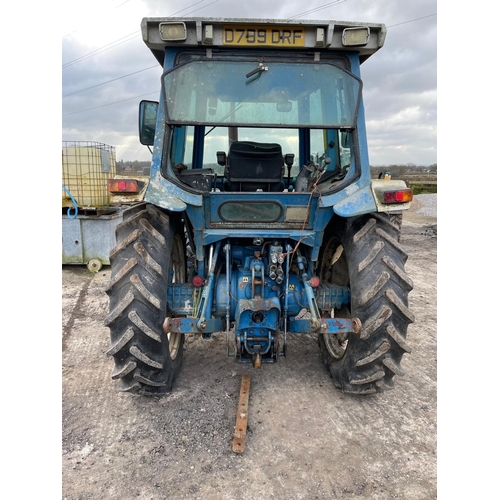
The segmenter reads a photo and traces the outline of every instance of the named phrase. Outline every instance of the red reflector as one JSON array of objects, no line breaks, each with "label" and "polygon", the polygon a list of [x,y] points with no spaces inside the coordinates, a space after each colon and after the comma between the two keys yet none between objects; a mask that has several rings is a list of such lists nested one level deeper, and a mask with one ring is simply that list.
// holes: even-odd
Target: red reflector
[{"label": "red reflector", "polygon": [[127,179],[129,180],[121,179],[109,179],[108,182],[108,191],[111,193],[139,193],[139,185],[137,180],[133,179]]},{"label": "red reflector", "polygon": [[313,276],[309,281],[310,286],[314,288],[318,287],[320,283],[320,279],[316,276]]},{"label": "red reflector", "polygon": [[204,281],[202,277],[200,276],[194,276],[192,282],[193,286],[196,287],[202,287],[204,283]]},{"label": "red reflector", "polygon": [[384,193],[384,203],[388,204],[401,203],[406,203],[412,201],[413,197],[413,193],[412,189],[400,189],[402,190],[386,191]]}]

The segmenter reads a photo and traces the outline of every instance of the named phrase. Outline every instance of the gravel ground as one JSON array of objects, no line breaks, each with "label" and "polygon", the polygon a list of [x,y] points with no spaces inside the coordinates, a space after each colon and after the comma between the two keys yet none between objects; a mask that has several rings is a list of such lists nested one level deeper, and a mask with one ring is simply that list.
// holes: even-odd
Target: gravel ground
[{"label": "gravel ground", "polygon": [[435,194],[422,194],[414,196],[414,200],[416,200],[418,207],[415,211],[416,214],[422,215],[430,217],[437,217],[437,193]]},{"label": "gravel ground", "polygon": [[[290,335],[286,358],[259,370],[237,363],[227,355],[225,333],[215,334],[209,341],[193,335],[186,338],[183,367],[172,393],[159,397],[146,398],[120,393],[110,376],[114,362],[105,355],[109,345],[109,330],[103,325],[108,312],[108,298],[105,292],[109,279],[109,266],[92,275],[85,267],[63,266],[62,293],[62,500],[254,500],[260,498],[279,500],[330,500],[334,498],[365,500],[434,500],[437,496],[437,425],[436,264],[437,224],[435,219],[415,212],[427,206],[428,199],[417,198],[403,220],[401,244],[408,254],[406,269],[415,286],[409,296],[409,306],[417,320],[408,329],[408,341],[411,351],[402,361],[404,376],[398,375],[394,390],[362,398],[336,392],[321,360],[315,335]],[[231,448],[241,378],[244,373],[252,374],[246,450],[242,455],[233,453]]]}]

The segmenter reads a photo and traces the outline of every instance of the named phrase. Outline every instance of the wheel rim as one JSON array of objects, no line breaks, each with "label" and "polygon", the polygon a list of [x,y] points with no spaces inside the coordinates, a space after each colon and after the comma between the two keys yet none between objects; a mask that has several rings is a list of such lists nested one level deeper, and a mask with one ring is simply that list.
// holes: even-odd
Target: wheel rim
[{"label": "wheel rim", "polygon": [[[348,274],[347,261],[344,254],[344,250],[339,256],[341,249],[341,241],[335,238],[331,238],[328,242],[323,253],[320,264],[320,279],[322,281],[341,286],[348,286]],[[341,360],[345,354],[347,348],[348,342],[347,334],[335,335],[324,334],[323,338],[327,351],[334,360]],[[350,318],[350,314],[348,308],[344,307],[343,308],[334,310],[334,316],[342,318]]]},{"label": "wheel rim", "polygon": [[[342,359],[346,351],[348,344],[347,334],[335,335],[329,335],[325,334],[324,339],[325,345],[329,353],[333,359],[338,360]],[[349,314],[342,309],[338,311],[336,308],[335,313],[335,317],[342,317],[346,318],[350,316]]]},{"label": "wheel rim", "polygon": [[[172,258],[172,283],[185,283],[186,277],[186,269],[184,247],[180,234],[176,234],[173,239],[171,260]],[[169,350],[171,359],[175,359],[179,353],[183,333],[168,333],[167,335],[169,342]]]}]

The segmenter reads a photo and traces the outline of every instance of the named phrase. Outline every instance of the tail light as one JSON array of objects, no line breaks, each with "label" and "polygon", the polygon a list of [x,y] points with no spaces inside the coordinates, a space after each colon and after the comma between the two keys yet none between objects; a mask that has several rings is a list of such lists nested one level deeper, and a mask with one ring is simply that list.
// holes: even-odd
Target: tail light
[{"label": "tail light", "polygon": [[117,194],[121,193],[137,193],[140,191],[138,181],[134,179],[108,179],[108,192]]},{"label": "tail light", "polygon": [[405,189],[401,189],[388,191],[384,191],[383,196],[383,200],[385,204],[389,204],[404,203],[411,202],[413,198],[413,193],[412,189],[407,188]]}]

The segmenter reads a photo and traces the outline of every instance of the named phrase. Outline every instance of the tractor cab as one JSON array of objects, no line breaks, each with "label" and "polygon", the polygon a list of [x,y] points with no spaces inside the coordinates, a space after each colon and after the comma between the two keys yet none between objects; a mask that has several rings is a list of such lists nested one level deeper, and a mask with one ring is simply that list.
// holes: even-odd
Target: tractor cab
[{"label": "tractor cab", "polygon": [[290,21],[175,19],[144,19],[142,25],[144,40],[163,67],[161,99],[159,103],[143,101],[140,108],[140,141],[149,147],[156,143],[157,151],[153,153],[154,171],[160,174],[150,190],[150,199],[154,199],[155,183],[176,185],[176,197],[189,202],[189,194],[254,192],[334,194],[361,177],[366,157],[366,138],[362,105],[359,65],[384,44],[385,25],[304,21],[296,23]]}]

